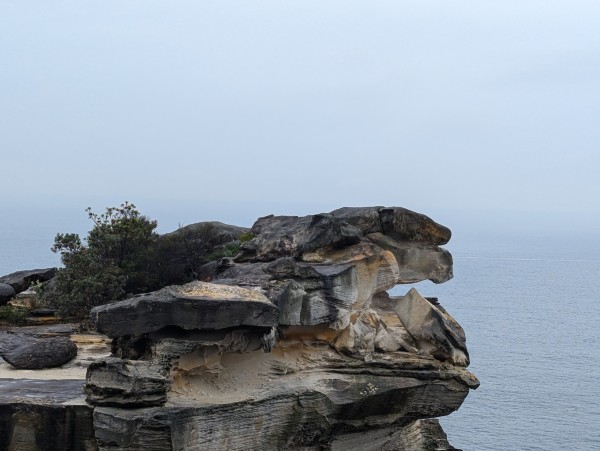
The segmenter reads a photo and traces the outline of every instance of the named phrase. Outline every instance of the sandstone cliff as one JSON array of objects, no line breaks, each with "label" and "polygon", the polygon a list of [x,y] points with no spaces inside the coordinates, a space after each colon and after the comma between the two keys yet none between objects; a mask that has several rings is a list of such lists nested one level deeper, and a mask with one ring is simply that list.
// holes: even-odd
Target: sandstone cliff
[{"label": "sandstone cliff", "polygon": [[439,284],[452,278],[452,256],[440,246],[451,238],[450,230],[425,216],[402,208],[341,208],[330,213],[299,217],[267,216],[256,221],[237,256],[205,264],[198,270],[199,280],[95,308],[91,316],[99,331],[112,339],[112,356],[92,363],[87,370],[85,393],[90,415],[84,420],[88,436],[79,439],[88,449],[113,450],[283,450],[349,450],[452,449],[435,418],[455,411],[479,381],[466,368],[470,360],[462,328],[436,300],[422,297],[413,287],[402,297],[390,297],[386,291],[399,284],[410,284],[427,279]]}]

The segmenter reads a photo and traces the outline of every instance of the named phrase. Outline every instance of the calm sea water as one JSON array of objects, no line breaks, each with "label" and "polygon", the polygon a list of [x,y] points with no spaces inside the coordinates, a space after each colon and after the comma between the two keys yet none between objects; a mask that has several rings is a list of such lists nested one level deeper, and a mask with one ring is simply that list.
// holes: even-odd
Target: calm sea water
[{"label": "calm sea water", "polygon": [[[586,236],[562,236],[532,237],[499,235],[478,237],[456,233],[448,247],[455,259],[455,279],[443,284],[422,283],[415,286],[423,295],[439,297],[441,303],[462,325],[466,331],[471,359],[471,369],[480,379],[482,386],[470,394],[459,411],[441,420],[453,446],[468,450],[585,450],[600,449],[600,298],[600,241]],[[48,250],[57,231],[84,233],[87,226],[84,221],[72,227],[52,221],[31,220],[24,223],[21,218],[0,218],[0,276],[16,270],[58,265],[58,258]],[[403,294],[411,287],[399,285],[392,294]]]},{"label": "calm sea water", "polygon": [[481,388],[471,392],[460,410],[441,420],[452,445],[468,450],[600,450],[600,328],[600,247],[596,241],[582,237],[549,237],[543,238],[497,236],[492,238],[459,240],[450,247],[455,259],[454,279],[439,286],[424,282],[416,287],[425,295],[439,296],[441,304],[459,321],[466,331],[471,360],[470,370],[481,380]]}]

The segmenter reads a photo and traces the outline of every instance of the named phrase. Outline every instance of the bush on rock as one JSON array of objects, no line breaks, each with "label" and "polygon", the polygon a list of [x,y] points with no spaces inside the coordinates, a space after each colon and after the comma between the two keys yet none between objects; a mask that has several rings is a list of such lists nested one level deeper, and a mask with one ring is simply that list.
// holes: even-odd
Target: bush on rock
[{"label": "bush on rock", "polygon": [[158,235],[155,231],[157,223],[140,214],[134,204],[126,202],[117,207],[111,207],[101,214],[95,214],[90,208],[86,210],[94,225],[87,237],[85,245],[77,234],[57,234],[51,251],[60,253],[64,268],[59,269],[53,281],[42,290],[42,297],[45,303],[57,309],[61,316],[86,317],[92,307],[123,298],[126,294],[143,292],[157,288],[153,260],[153,256]]}]

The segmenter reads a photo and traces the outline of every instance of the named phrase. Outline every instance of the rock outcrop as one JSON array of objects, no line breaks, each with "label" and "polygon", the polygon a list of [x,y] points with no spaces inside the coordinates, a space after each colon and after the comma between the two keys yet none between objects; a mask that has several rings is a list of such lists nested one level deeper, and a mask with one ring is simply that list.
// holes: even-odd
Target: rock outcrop
[{"label": "rock outcrop", "polygon": [[128,361],[117,358],[108,358],[88,365],[85,391],[88,403],[100,406],[112,406],[129,408],[140,407],[161,406],[166,402],[168,385],[165,372],[162,368],[146,361]]},{"label": "rock outcrop", "polygon": [[37,269],[21,271],[16,272],[0,277],[0,284],[6,284],[11,286],[17,294],[27,290],[33,283],[40,282],[46,282],[53,278],[56,274],[57,268],[47,268],[43,269]]},{"label": "rock outcrop", "polygon": [[389,296],[387,291],[395,286],[429,280],[439,284],[453,278],[451,253],[440,247],[452,237],[449,229],[420,214],[398,207],[341,208],[332,212],[302,217],[265,216],[257,221],[250,230],[218,224],[213,242],[204,244],[199,234],[195,245],[203,251],[234,242],[241,247],[239,253],[193,268],[199,281],[169,287],[93,309],[91,316],[99,331],[112,338],[112,356],[95,361],[88,368],[84,393],[92,416],[93,432],[78,439],[90,449],[109,450],[306,450],[440,450],[453,449],[435,418],[449,414],[459,408],[469,391],[480,384],[466,368],[469,362],[464,331],[435,298],[425,298],[412,288],[403,296]]},{"label": "rock outcrop", "polygon": [[478,380],[465,369],[469,359],[461,326],[434,300],[421,297],[413,288],[405,296],[389,297],[386,291],[395,286],[427,280],[440,283],[452,278],[452,255],[438,246],[450,240],[450,231],[427,217],[401,208],[342,208],[331,213],[300,217],[263,216],[250,229],[252,239],[242,243],[240,254],[206,264],[197,271],[202,281],[171,287],[94,309],[91,315],[99,330],[113,338],[114,358],[89,366],[86,392],[94,410],[95,433],[100,449],[157,449],[268,450],[293,449],[347,449],[348,443],[370,443],[371,449],[405,449],[409,439],[416,449],[451,449],[437,423],[430,419],[451,413],[459,407],[470,389],[478,387]]},{"label": "rock outcrop", "polygon": [[153,293],[145,294],[123,301],[93,308],[91,316],[98,330],[112,338],[134,335],[139,336],[158,331],[169,326],[174,326],[186,330],[198,329],[203,330],[211,330],[242,326],[253,326],[272,327],[277,325],[278,309],[263,295],[259,292],[239,287],[192,282],[181,286],[168,287]]}]

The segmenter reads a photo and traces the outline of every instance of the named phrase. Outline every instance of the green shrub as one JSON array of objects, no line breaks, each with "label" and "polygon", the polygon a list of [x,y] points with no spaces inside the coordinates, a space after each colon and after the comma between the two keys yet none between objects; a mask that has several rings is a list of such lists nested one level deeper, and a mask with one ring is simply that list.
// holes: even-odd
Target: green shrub
[{"label": "green shrub", "polygon": [[241,234],[240,233],[239,240],[242,243],[252,240],[254,237],[254,235],[250,232],[245,232]]},{"label": "green shrub", "polygon": [[93,213],[90,208],[86,210],[94,225],[88,234],[85,246],[77,234],[57,234],[51,251],[60,253],[64,268],[60,268],[51,284],[43,289],[41,295],[45,304],[56,309],[61,316],[73,316],[81,318],[86,317],[92,307],[121,299],[127,294],[138,293],[155,288],[156,284],[153,260],[158,235],[155,231],[157,223],[140,214],[135,205],[125,202],[119,207],[110,207],[102,214]]},{"label": "green shrub", "polygon": [[237,255],[240,251],[241,247],[239,243],[234,242],[221,247],[216,249],[212,252],[204,257],[204,262],[208,262],[218,260],[225,257],[233,257]]},{"label": "green shrub", "polygon": [[20,307],[16,307],[5,305],[0,307],[0,320],[6,320],[9,324],[17,326],[22,326],[27,323],[27,319],[29,315],[29,309],[24,308]]}]

